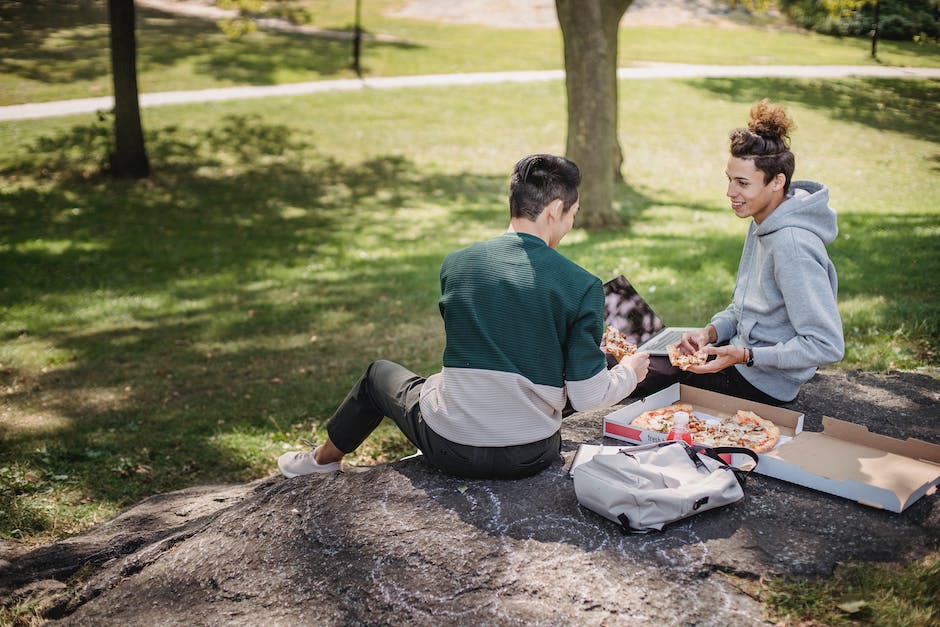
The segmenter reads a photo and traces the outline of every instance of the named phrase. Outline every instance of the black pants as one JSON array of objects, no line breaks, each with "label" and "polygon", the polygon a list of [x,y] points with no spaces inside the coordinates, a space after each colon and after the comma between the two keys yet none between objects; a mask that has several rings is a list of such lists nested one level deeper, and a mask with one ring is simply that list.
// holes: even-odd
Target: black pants
[{"label": "black pants", "polygon": [[696,374],[682,370],[671,365],[667,357],[659,356],[651,356],[648,376],[637,387],[635,391],[631,393],[631,397],[642,397],[647,396],[677,382],[695,387],[750,400],[761,403],[778,406],[790,402],[777,399],[756,388],[741,375],[735,367],[729,367],[716,373]]},{"label": "black pants", "polygon": [[344,453],[351,453],[377,428],[384,417],[389,417],[415,446],[422,451],[424,459],[431,465],[449,474],[474,478],[513,479],[534,475],[550,465],[560,457],[561,439],[560,432],[537,442],[505,447],[478,447],[451,442],[431,430],[423,419],[419,405],[420,391],[426,379],[395,363],[382,360],[372,363],[350,392],[327,424],[327,431],[331,441]]}]

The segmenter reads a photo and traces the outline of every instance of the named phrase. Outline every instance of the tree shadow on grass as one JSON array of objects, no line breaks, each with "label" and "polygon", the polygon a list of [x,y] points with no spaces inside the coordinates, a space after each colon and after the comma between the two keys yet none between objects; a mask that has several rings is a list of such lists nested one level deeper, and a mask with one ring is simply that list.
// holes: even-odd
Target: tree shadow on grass
[{"label": "tree shadow on grass", "polygon": [[777,101],[792,102],[813,108],[836,120],[861,124],[880,130],[905,134],[914,138],[940,143],[940,118],[937,114],[936,104],[940,99],[940,80],[927,80],[864,78],[837,80],[786,79],[778,78],[717,78],[688,82],[692,86],[736,102],[751,104],[770,95]]},{"label": "tree shadow on grass", "polygon": [[[73,147],[76,134],[101,149],[95,129],[72,130],[38,141],[23,162],[6,168],[0,224],[0,261],[8,278],[0,287],[0,304],[9,314],[0,323],[5,350],[38,358],[44,367],[0,366],[0,392],[15,418],[0,424],[0,468],[10,469],[11,477],[0,475],[0,535],[39,533],[54,526],[38,495],[62,490],[96,502],[127,503],[152,493],[208,481],[246,479],[268,470],[275,456],[313,425],[322,423],[367,362],[377,358],[401,359],[421,372],[433,368],[443,347],[437,308],[439,264],[460,229],[498,229],[504,225],[504,178],[467,173],[427,175],[402,155],[387,155],[350,165],[319,155],[311,141],[294,141],[284,127],[236,116],[201,135],[172,128],[154,129],[148,138],[155,175],[140,182],[115,181],[95,173],[82,149]],[[421,210],[436,195],[446,207],[459,198],[459,211]],[[5,518],[14,504],[19,507],[15,522]]]},{"label": "tree shadow on grass", "polygon": [[[35,510],[19,513],[26,535],[52,529],[55,520],[43,517],[41,494],[62,492],[97,501],[125,504],[152,493],[213,481],[248,480],[270,471],[274,458],[314,424],[320,428],[368,361],[392,358],[423,374],[437,369],[443,342],[437,304],[439,263],[458,241],[505,227],[507,177],[427,172],[398,154],[347,165],[319,154],[311,139],[297,140],[285,127],[233,116],[203,134],[163,127],[148,136],[155,175],[137,184],[103,178],[87,167],[89,151],[102,149],[96,129],[74,129],[38,142],[23,162],[0,173],[7,183],[0,192],[0,261],[8,278],[0,287],[0,336],[8,351],[28,350],[37,367],[0,366],[0,390],[9,420],[0,425],[0,501]],[[893,301],[906,308],[924,282],[938,273],[936,243],[929,239],[931,216],[848,216],[842,231],[852,237],[833,251],[848,294],[901,286]],[[645,296],[668,322],[698,324],[727,303],[743,237],[731,234],[701,239],[693,234],[636,239],[623,254],[674,272],[679,279]],[[622,231],[592,234],[565,244],[564,254],[580,259],[624,240]],[[643,220],[661,201],[624,186],[617,197],[628,220]],[[898,250],[910,250],[915,267],[895,264]],[[14,523],[0,518],[0,533],[9,536]],[[678,208],[698,212],[714,208],[679,204]],[[867,229],[877,218],[885,228]],[[78,137],[90,148],[73,147]]]},{"label": "tree shadow on grass", "polygon": [[[197,73],[239,84],[263,85],[276,83],[283,72],[308,73],[312,76],[335,76],[349,69],[352,62],[352,43],[299,34],[267,33],[263,36],[226,37],[213,21],[168,13],[146,8],[137,8],[138,73],[143,74],[152,69],[192,62]],[[110,67],[108,38],[109,26],[105,3],[86,0],[38,0],[34,2],[8,2],[0,6],[0,21],[6,25],[0,33],[0,72],[44,83],[66,83],[97,78],[108,74]],[[411,42],[372,41],[365,44],[371,50],[387,47],[410,49],[419,47]]]},{"label": "tree shadow on grass", "polygon": [[[108,149],[109,120],[38,140],[21,162],[4,169],[3,209],[0,213],[0,262],[11,279],[0,286],[0,303],[11,315],[0,323],[0,334],[12,352],[24,351],[45,362],[45,367],[0,366],[0,390],[17,420],[0,425],[0,466],[32,481],[0,481],[0,500],[36,510],[18,514],[18,523],[0,519],[0,533],[8,536],[14,524],[28,536],[53,527],[40,502],[21,497],[62,490],[96,502],[126,504],[153,493],[213,481],[247,480],[269,471],[274,458],[314,424],[321,426],[367,363],[378,358],[395,359],[425,374],[438,368],[443,339],[437,305],[439,266],[456,241],[500,232],[506,225],[507,176],[426,172],[401,155],[385,155],[350,165],[319,154],[313,141],[254,117],[232,116],[202,134],[167,126],[147,131],[154,176],[140,182],[114,181],[96,171]],[[655,202],[625,188],[619,190],[627,213],[643,211]],[[622,234],[591,234],[599,243]],[[399,438],[382,449],[390,452],[402,446]],[[590,241],[571,249],[575,253],[588,252]]]},{"label": "tree shadow on grass", "polygon": [[[466,198],[469,205],[483,206],[497,196],[498,181],[474,175],[421,177],[406,158],[392,154],[350,166],[316,154],[312,143],[292,139],[286,126],[265,124],[256,117],[232,116],[202,136],[170,126],[148,133],[148,145],[155,176],[138,183],[112,180],[95,172],[94,151],[107,152],[107,123],[97,130],[73,130],[37,141],[28,160],[0,173],[12,178],[40,173],[41,185],[19,187],[3,194],[9,209],[0,219],[0,232],[6,245],[0,253],[0,262],[18,278],[5,285],[0,300],[11,305],[35,290],[59,294],[105,286],[118,290],[131,286],[150,289],[183,278],[239,271],[252,273],[252,267],[264,262],[299,263],[316,254],[347,255],[344,246],[355,239],[355,232],[383,228],[374,218],[376,211],[391,214],[423,199],[427,189],[441,196]],[[388,238],[384,245],[403,245],[426,236],[448,219],[444,216],[396,233],[394,227],[378,235]],[[61,242],[49,249],[42,242]],[[79,146],[76,137],[87,138]]]},{"label": "tree shadow on grass", "polygon": [[[936,279],[940,270],[940,239],[936,234],[938,219],[936,214],[894,214],[855,212],[840,216],[840,235],[830,248],[831,255],[838,272],[840,302],[862,299],[875,301],[868,310],[854,314],[874,318],[873,328],[887,337],[897,333],[922,338],[920,359],[927,363],[936,363],[940,349],[940,288]],[[844,330],[847,337],[858,331],[848,327]]]},{"label": "tree shadow on grass", "polygon": [[939,173],[940,173],[940,151],[936,155],[931,158],[932,165],[931,169]]},{"label": "tree shadow on grass", "polygon": [[[108,25],[105,3],[82,0],[71,2],[60,0],[37,0],[0,3],[0,22],[5,26],[0,31],[0,72],[49,83],[68,82],[91,79],[107,73],[109,67],[107,63]],[[69,31],[66,39],[58,31]]]},{"label": "tree shadow on grass", "polygon": [[[238,38],[225,38],[214,23],[144,9],[141,13],[142,25],[139,36],[141,71],[156,66],[173,66],[186,59],[194,59],[197,72],[239,84],[265,85],[277,83],[279,75],[287,71],[325,77],[336,76],[351,68],[353,51],[351,42],[300,34],[265,32],[263,36],[249,35]],[[369,40],[364,43],[365,48],[362,54],[367,56],[383,48],[416,49],[421,46],[413,43]]]}]

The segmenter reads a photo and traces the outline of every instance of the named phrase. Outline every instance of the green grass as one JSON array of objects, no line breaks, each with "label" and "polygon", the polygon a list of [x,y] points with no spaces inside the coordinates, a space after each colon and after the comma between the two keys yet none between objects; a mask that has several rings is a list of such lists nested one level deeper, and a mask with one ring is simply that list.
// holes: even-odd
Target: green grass
[{"label": "green grass", "polygon": [[[112,181],[97,174],[107,148],[108,120],[68,118],[0,124],[0,138],[9,149],[0,158],[0,260],[8,278],[0,287],[0,388],[3,392],[0,533],[7,538],[46,540],[82,529],[146,495],[209,481],[243,481],[272,472],[276,456],[315,427],[322,437],[324,422],[368,361],[388,357],[427,374],[438,368],[443,341],[437,307],[439,263],[448,251],[505,228],[507,171],[520,153],[563,150],[564,93],[561,83],[542,84],[368,92],[161,108],[143,112],[155,175],[142,182]],[[842,235],[830,249],[840,275],[840,303],[848,343],[843,367],[873,370],[937,366],[940,189],[935,185],[940,81],[785,81],[768,79],[624,82],[621,114],[627,183],[617,193],[626,228],[603,232],[573,231],[561,246],[564,252],[599,276],[629,275],[667,321],[697,325],[728,302],[746,225],[732,215],[723,196],[726,137],[759,94],[770,94],[785,102],[800,126],[794,138],[799,175],[826,181],[839,211]],[[387,425],[362,450],[356,462],[391,459],[408,452],[407,443]],[[685,114],[688,102],[696,102],[696,116]]]},{"label": "green grass", "polygon": [[[138,81],[141,92],[210,88],[246,84],[262,85],[351,77],[351,43],[296,35],[257,32],[240,38],[227,38],[214,22],[138,8]],[[108,26],[104,2],[49,1],[8,3],[0,12],[0,105],[109,95],[112,90],[108,49]],[[363,69],[368,77],[438,73],[556,69],[563,68],[562,38],[556,29],[495,29],[472,25],[449,25],[390,17],[399,1],[364,2],[363,24],[367,31],[395,37],[396,41],[366,41],[363,50]],[[687,26],[672,28],[622,27],[620,41],[620,62],[623,66],[646,61],[722,64],[871,64],[868,41],[857,38],[835,38],[793,31],[774,30],[759,26],[722,29]],[[888,41],[880,43],[880,64],[940,67],[940,46]],[[316,26],[349,31],[353,18],[349,2],[313,2]]]},{"label": "green grass", "polygon": [[863,624],[926,627],[940,623],[940,560],[936,555],[906,565],[894,564],[850,563],[838,566],[832,578],[819,580],[777,579],[772,581],[766,593],[766,605],[773,620],[780,624],[817,624],[837,626]]},{"label": "green grass", "polygon": [[[437,370],[444,341],[437,306],[439,265],[446,252],[505,228],[507,173],[520,154],[565,150],[565,90],[561,83],[362,92],[148,109],[143,114],[154,175],[143,182],[112,181],[99,173],[109,146],[110,119],[86,116],[0,123],[0,309],[0,538],[31,543],[50,541],[85,529],[146,496],[199,483],[245,481],[272,473],[276,457],[313,429],[320,437],[329,415],[369,360],[389,357],[425,374]],[[603,232],[573,231],[562,244],[563,252],[601,277],[627,274],[669,323],[699,324],[729,299],[746,224],[732,216],[723,194],[727,130],[744,123],[748,106],[764,95],[787,104],[796,124],[797,175],[827,182],[840,217],[840,238],[829,248],[840,277],[840,304],[848,345],[842,368],[936,370],[940,337],[940,185],[940,80],[715,80],[622,82],[620,120],[627,182],[616,193],[625,228]],[[234,42],[191,20],[145,18],[141,81],[146,91],[349,76],[344,48],[269,34]],[[559,36],[549,31],[500,31],[372,17],[377,28],[421,45],[368,45],[367,64],[373,74],[561,67]],[[63,10],[58,24],[0,33],[0,97],[15,102],[109,93],[102,21]],[[623,59],[711,62],[865,63],[866,43],[741,29],[732,31],[623,29]],[[364,444],[353,464],[394,459],[412,450],[387,423]],[[938,65],[935,49],[887,45],[888,62]],[[780,615],[796,613],[782,600],[819,596],[781,587]],[[325,3],[320,18],[339,26],[339,2]]]}]

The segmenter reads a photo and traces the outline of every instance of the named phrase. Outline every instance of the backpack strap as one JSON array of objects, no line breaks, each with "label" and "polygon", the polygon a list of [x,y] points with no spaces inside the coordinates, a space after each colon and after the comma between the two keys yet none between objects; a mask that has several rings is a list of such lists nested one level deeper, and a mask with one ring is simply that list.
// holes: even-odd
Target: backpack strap
[{"label": "backpack strap", "polygon": [[649,533],[652,529],[637,529],[632,526],[628,517],[623,512],[617,516],[621,526],[621,532],[625,535],[641,535]]},{"label": "backpack strap", "polygon": [[[700,453],[720,462],[734,471],[735,475],[742,487],[744,487],[747,477],[757,466],[759,462],[759,457],[755,452],[747,448],[741,447],[697,447]],[[723,454],[742,454],[751,458],[754,462],[754,466],[747,470],[742,469],[732,466],[719,456]]]}]

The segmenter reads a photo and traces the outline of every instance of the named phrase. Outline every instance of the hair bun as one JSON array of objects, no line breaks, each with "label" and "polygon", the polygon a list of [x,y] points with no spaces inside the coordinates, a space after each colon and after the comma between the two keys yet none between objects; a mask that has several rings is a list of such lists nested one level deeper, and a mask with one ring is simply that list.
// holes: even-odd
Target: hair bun
[{"label": "hair bun", "polygon": [[783,106],[771,104],[765,97],[751,108],[748,127],[751,132],[767,140],[780,140],[787,146],[790,130],[793,126],[793,121],[787,116]]}]

